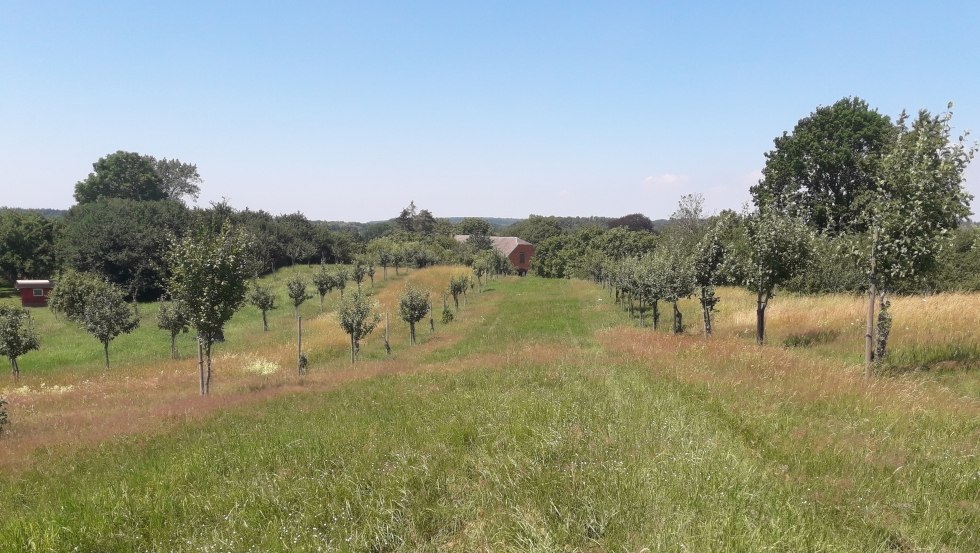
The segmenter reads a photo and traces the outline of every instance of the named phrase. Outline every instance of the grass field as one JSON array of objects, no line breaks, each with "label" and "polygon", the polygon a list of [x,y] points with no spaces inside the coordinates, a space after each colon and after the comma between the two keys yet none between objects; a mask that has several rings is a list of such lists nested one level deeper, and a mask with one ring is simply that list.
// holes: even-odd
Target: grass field
[{"label": "grass field", "polygon": [[[979,296],[941,296],[895,300],[894,375],[869,379],[861,377],[862,299],[778,297],[770,310],[768,346],[753,345],[754,309],[748,294],[724,289],[714,338],[698,337],[697,305],[684,303],[688,334],[677,336],[631,325],[602,289],[580,281],[505,278],[470,296],[455,323],[420,332],[421,344],[411,349],[405,324],[392,324],[393,357],[385,358],[378,333],[370,337],[355,368],[345,360],[347,342],[331,315],[336,291],[321,316],[316,298],[303,307],[311,373],[295,376],[294,320],[284,302],[263,334],[258,313],[249,308],[236,315],[217,354],[213,397],[198,398],[194,360],[169,361],[166,333],[152,328],[153,305],[144,305],[145,327],[112,345],[113,369],[101,370],[98,343],[40,310],[34,311],[43,335],[43,349],[23,358],[21,383],[5,382],[13,424],[0,457],[0,550],[73,551],[979,551],[980,542],[980,363]],[[374,297],[391,312],[406,281],[440,289],[456,269],[434,268],[377,284]],[[193,352],[189,337],[181,351]]]}]

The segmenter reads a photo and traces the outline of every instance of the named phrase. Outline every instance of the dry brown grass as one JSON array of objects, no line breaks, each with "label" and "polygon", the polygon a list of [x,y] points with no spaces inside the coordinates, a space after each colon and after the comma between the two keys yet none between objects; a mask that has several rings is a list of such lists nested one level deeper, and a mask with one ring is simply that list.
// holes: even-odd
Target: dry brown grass
[{"label": "dry brown grass", "polygon": [[[980,294],[944,293],[930,296],[898,296],[890,298],[894,324],[891,339],[894,346],[911,345],[928,345],[942,343],[980,343]],[[852,345],[860,352],[864,340],[867,299],[862,296],[834,294],[817,296],[799,296],[784,294],[772,300],[767,311],[767,331],[770,342],[776,343],[792,335],[830,331],[837,333],[842,341]],[[716,326],[718,336],[754,336],[756,318],[754,297],[750,292],[739,288],[723,288],[718,291],[721,298]]]}]

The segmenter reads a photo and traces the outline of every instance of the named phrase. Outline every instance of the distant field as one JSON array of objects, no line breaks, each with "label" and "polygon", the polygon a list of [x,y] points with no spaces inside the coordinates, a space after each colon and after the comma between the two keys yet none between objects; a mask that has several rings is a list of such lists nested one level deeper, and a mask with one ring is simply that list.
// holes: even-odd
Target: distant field
[{"label": "distant field", "polygon": [[[13,421],[11,434],[0,439],[0,544],[26,551],[555,551],[728,551],[979,551],[980,541],[980,294],[896,299],[892,377],[862,378],[862,299],[850,297],[776,297],[770,312],[768,346],[753,345],[754,309],[748,293],[724,289],[714,338],[700,337],[697,305],[685,301],[686,336],[635,327],[602,289],[586,282],[531,278],[501,278],[482,293],[472,292],[452,325],[422,326],[420,346],[410,348],[406,325],[392,321],[393,356],[386,359],[377,330],[364,345],[362,360],[353,368],[345,358],[347,341],[331,315],[338,293],[332,293],[321,316],[317,298],[302,308],[312,368],[308,377],[295,376],[294,319],[283,298],[266,334],[252,307],[235,316],[217,353],[213,397],[198,398],[191,337],[182,337],[183,361],[169,361],[168,336],[154,327],[155,305],[141,305],[145,327],[112,343],[113,368],[101,370],[98,342],[43,310],[35,310],[44,348],[23,358],[20,383],[3,382]],[[397,295],[408,281],[438,290],[458,268],[436,268],[376,281],[375,297],[394,314]],[[281,288],[289,268],[267,279]]]}]

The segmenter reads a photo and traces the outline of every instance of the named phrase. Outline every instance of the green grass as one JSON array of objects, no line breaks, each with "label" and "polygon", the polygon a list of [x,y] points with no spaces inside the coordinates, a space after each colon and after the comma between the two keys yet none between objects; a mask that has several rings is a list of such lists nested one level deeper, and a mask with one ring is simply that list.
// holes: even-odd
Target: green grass
[{"label": "green grass", "polygon": [[[858,392],[799,397],[760,385],[746,394],[746,384],[727,385],[725,368],[710,365],[711,346],[694,337],[657,339],[687,346],[636,359],[603,347],[596,333],[621,323],[624,317],[596,288],[576,282],[528,278],[500,280],[485,294],[472,295],[462,317],[484,317],[467,332],[452,324],[446,332],[463,332],[459,339],[422,355],[422,360],[455,363],[466,370],[389,376],[351,384],[327,393],[300,393],[223,412],[196,423],[175,423],[161,435],[131,437],[81,450],[38,452],[25,472],[0,479],[0,541],[12,550],[45,551],[681,551],[978,551],[980,541],[980,461],[976,455],[980,423],[973,412],[938,411],[932,405],[882,405]],[[778,372],[780,365],[760,365],[765,350],[753,348],[737,354],[730,363]],[[236,321],[243,342],[258,318],[253,314]]]},{"label": "green grass", "polygon": [[[40,338],[41,348],[18,359],[22,372],[26,378],[73,375],[86,376],[103,373],[104,364],[101,344],[77,325],[57,316],[47,307],[29,309]],[[300,309],[305,320],[320,315],[319,297],[309,277],[318,268],[298,265],[259,279],[261,284],[271,286],[277,298],[277,309],[269,313],[270,332],[262,334],[261,314],[257,308],[247,304],[231,318],[225,329],[226,341],[215,348],[219,351],[234,352],[248,351],[258,341],[262,343],[282,343],[294,340],[295,332],[293,307],[285,289],[285,281],[294,274],[306,276],[308,291],[314,297],[303,304]],[[110,343],[110,364],[113,369],[125,370],[126,367],[144,365],[168,358],[170,349],[169,334],[156,326],[160,303],[154,302],[139,303],[140,326],[130,334],[121,335]],[[197,350],[193,332],[178,336],[178,349],[184,356],[193,356]],[[324,309],[328,312],[333,310],[339,298],[339,291],[333,291],[325,298]],[[313,362],[341,356],[343,351],[318,352]],[[12,305],[19,305],[19,298],[7,298],[0,301]],[[380,289],[386,285],[377,274],[374,289]],[[350,282],[346,291],[356,290],[356,285]],[[365,281],[366,290],[371,291],[370,282]]]}]

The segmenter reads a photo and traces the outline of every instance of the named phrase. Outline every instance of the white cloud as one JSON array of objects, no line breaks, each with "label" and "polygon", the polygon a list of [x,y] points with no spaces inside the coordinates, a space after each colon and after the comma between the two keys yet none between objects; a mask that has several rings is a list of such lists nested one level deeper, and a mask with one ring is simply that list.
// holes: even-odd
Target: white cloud
[{"label": "white cloud", "polygon": [[683,185],[690,181],[690,177],[687,175],[682,175],[667,173],[659,176],[650,176],[644,179],[644,184],[650,188],[655,188],[674,187]]}]

